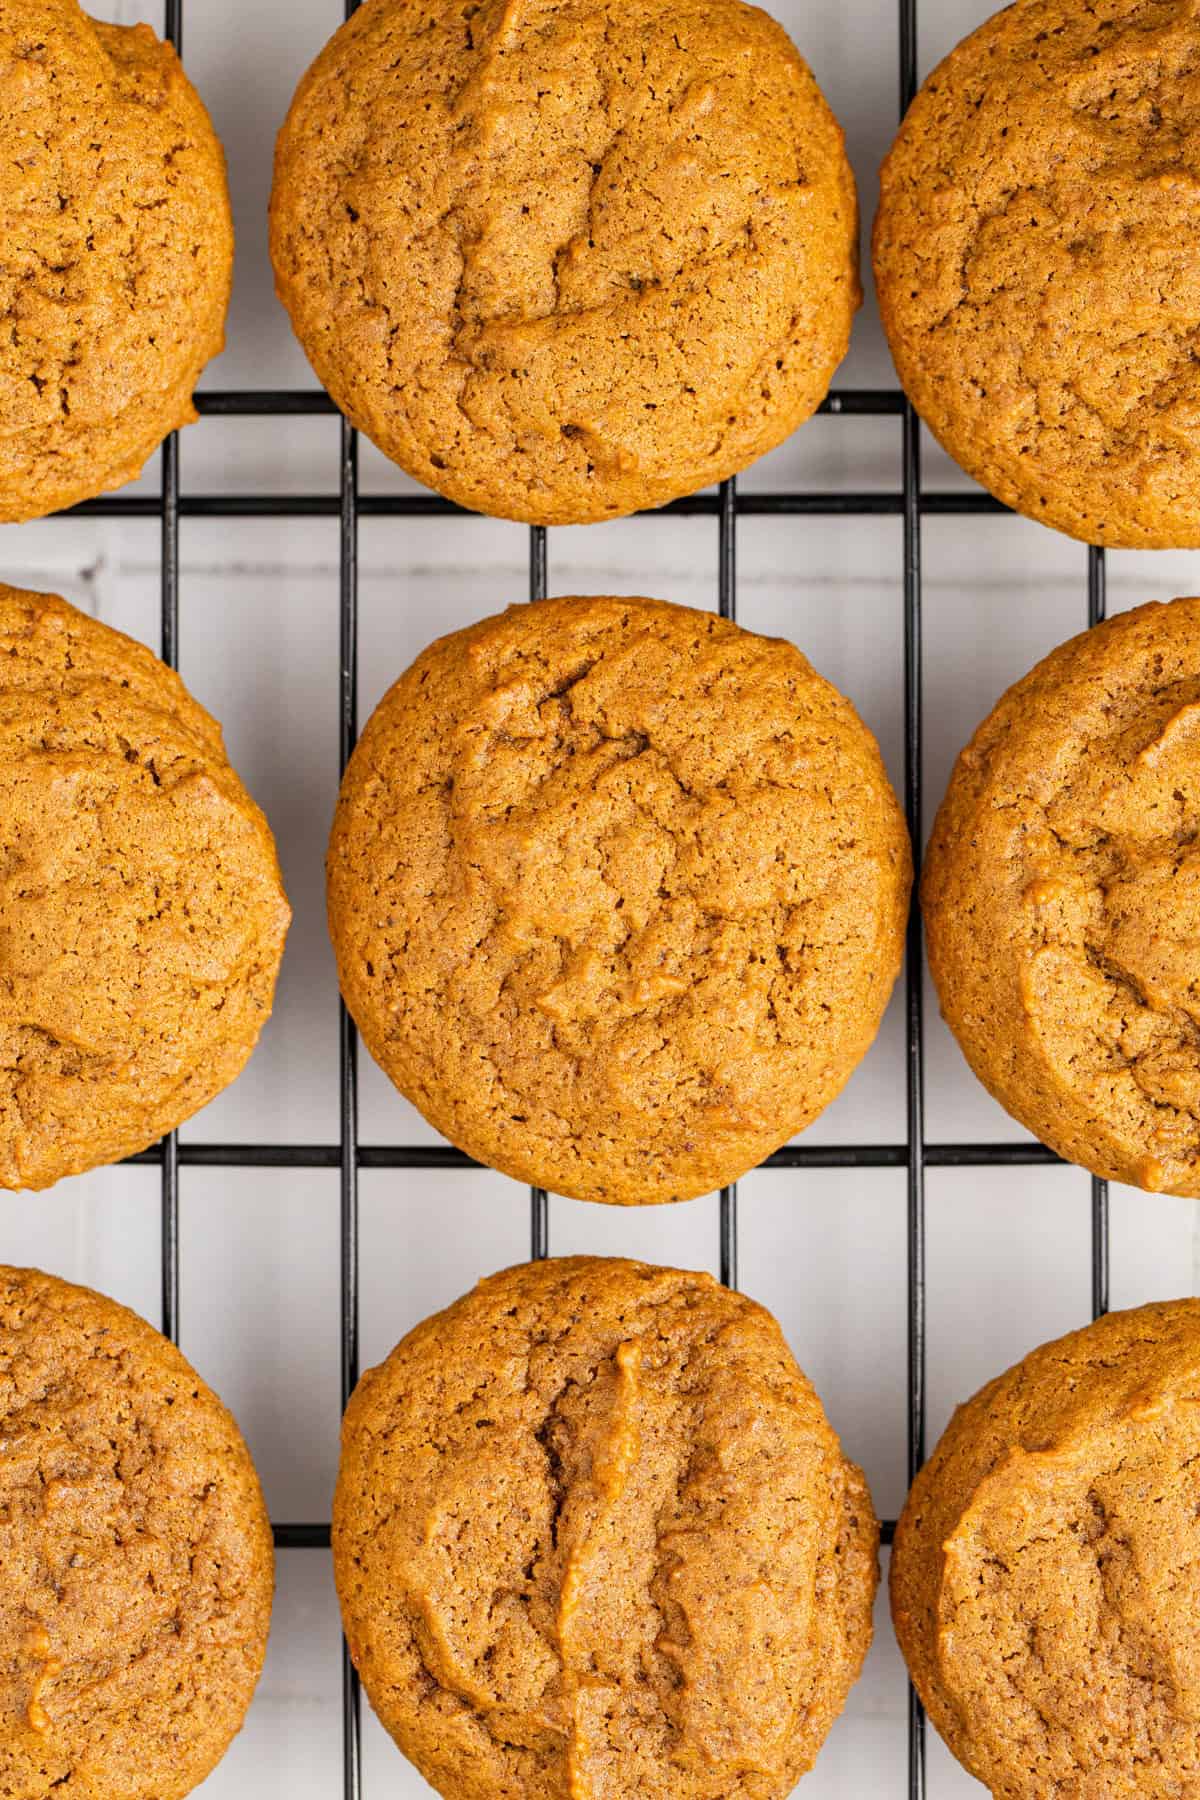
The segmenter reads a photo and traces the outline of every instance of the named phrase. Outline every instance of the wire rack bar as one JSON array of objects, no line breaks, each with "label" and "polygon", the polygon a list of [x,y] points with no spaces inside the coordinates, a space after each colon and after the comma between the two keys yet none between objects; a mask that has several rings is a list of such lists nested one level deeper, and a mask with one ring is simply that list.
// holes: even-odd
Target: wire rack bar
[{"label": "wire rack bar", "polygon": [[[173,1132],[160,1141],[158,1158],[161,1168],[160,1198],[162,1330],[165,1336],[178,1343],[180,1319],[180,1247],[179,1146],[177,1134]],[[164,445],[162,469],[163,480],[161,540],[161,636],[163,661],[175,669],[178,664],[179,559],[178,546],[179,523],[178,508],[179,462],[177,437],[173,435]]]},{"label": "wire rack bar", "polygon": [[[338,1000],[340,1105],[341,1398],[344,1407],[357,1382],[359,1370],[359,1223],[357,1117],[357,1034],[345,1004]],[[339,761],[343,773],[357,738],[358,559],[358,436],[344,420],[341,426],[340,498]],[[343,1642],[343,1800],[359,1800],[361,1789],[361,1692],[347,1643]]]},{"label": "wire rack bar", "polygon": [[[1110,1260],[1109,1190],[1107,1181],[1094,1175],[1091,1180],[1092,1312],[1097,1318],[1109,1310]],[[1106,566],[1104,549],[1091,546],[1088,551],[1088,626],[1093,627],[1106,617]]]},{"label": "wire rack bar", "polygon": [[[313,1522],[277,1522],[272,1526],[275,1546],[279,1550],[310,1549],[328,1550],[331,1542],[331,1529],[329,1523]],[[884,1545],[890,1545],[894,1536],[896,1520],[888,1519],[880,1522],[881,1540]]]},{"label": "wire rack bar", "polygon": [[[328,395],[321,389],[280,389],[276,390],[207,390],[195,395],[196,410],[203,416],[337,415],[337,409]],[[821,415],[901,416],[904,409],[902,396],[893,389],[833,389],[818,409]]]},{"label": "wire rack bar", "polygon": [[[908,924],[905,997],[907,1030],[907,1137],[908,1470],[910,1481],[924,1461],[926,1345],[926,1254],[924,1108],[923,945],[919,907],[912,907]],[[920,425],[912,405],[904,401],[902,430],[903,574],[905,690],[905,807],[918,880],[923,838],[922,780],[923,714],[921,520],[924,512],[933,511],[932,496],[921,496]],[[903,118],[916,93],[919,79],[917,0],[899,0],[898,28],[900,113]],[[926,1788],[925,1712],[910,1682],[908,1734],[908,1800],[924,1800]]]},{"label": "wire rack bar", "polygon": [[[343,1164],[342,1144],[184,1142],[178,1146],[178,1162],[183,1167],[262,1167],[303,1169],[338,1169]],[[809,1145],[795,1142],[775,1151],[758,1166],[763,1169],[859,1169],[908,1168],[908,1144]],[[1064,1160],[1043,1145],[1027,1140],[1008,1143],[930,1143],[924,1147],[925,1168],[1060,1166]],[[486,1167],[454,1147],[440,1142],[421,1145],[358,1145],[357,1162],[359,1170],[412,1169],[461,1170]],[[157,1166],[164,1160],[162,1143],[123,1160],[130,1166]]]},{"label": "wire rack bar", "polygon": [[[173,669],[179,668],[179,533],[180,467],[178,433],[172,433],[164,443],[161,456],[161,484],[159,500],[161,517],[161,588],[160,595],[162,660]],[[160,1197],[162,1334],[178,1343],[180,1319],[180,1228],[178,1139],[175,1132],[162,1139]],[[164,35],[179,54],[182,49],[182,0],[164,0]]]},{"label": "wire rack bar", "polygon": [[[529,596],[531,601],[545,599],[548,593],[548,544],[546,527],[533,526],[529,533]],[[543,1259],[549,1256],[549,1197],[546,1190],[537,1186],[530,1186],[530,1253],[532,1261]]]},{"label": "wire rack bar", "polygon": [[[328,1550],[331,1542],[331,1529],[329,1523],[311,1522],[278,1522],[272,1525],[275,1547],[282,1550],[307,1549],[317,1549]],[[894,1536],[896,1520],[889,1519],[881,1521],[881,1541],[886,1545],[890,1545]]]},{"label": "wire rack bar", "polygon": [[[736,571],[738,496],[736,478],[731,478],[720,485],[719,494],[718,533],[718,610],[721,617],[735,621],[737,612]],[[719,1278],[727,1288],[737,1287],[738,1243],[738,1196],[737,1183],[721,1188],[719,1196]]]},{"label": "wire rack bar", "polygon": [[[817,492],[743,492],[738,499],[739,516],[907,516],[910,502],[902,491],[880,490]],[[223,494],[184,494],[177,501],[180,517],[215,518],[341,518],[342,506],[340,494],[236,493]],[[438,517],[476,518],[474,514],[434,494],[358,494],[358,517],[411,518]],[[919,496],[918,512],[928,516],[1004,515],[1011,510],[983,491],[926,491]],[[161,500],[148,495],[106,496],[80,503],[57,516],[115,519],[152,519],[161,515]],[[636,519],[652,521],[664,517],[720,517],[722,503],[718,492],[703,492],[680,498],[655,511],[633,515]]]}]

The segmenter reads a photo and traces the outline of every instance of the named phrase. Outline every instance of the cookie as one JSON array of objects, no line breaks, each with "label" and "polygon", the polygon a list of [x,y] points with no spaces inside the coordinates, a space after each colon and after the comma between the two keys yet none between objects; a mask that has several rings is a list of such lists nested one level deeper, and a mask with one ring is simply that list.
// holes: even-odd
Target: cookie
[{"label": "cookie", "polygon": [[346,416],[409,474],[469,509],[534,523],[586,523],[660,504],[733,474],[781,442],[818,407],[845,352],[859,293],[856,196],[840,130],[809,71],[778,23],[739,0],[540,0],[535,6],[368,0],[331,40],[301,82],[277,146],[270,232],[277,290],[318,377]]},{"label": "cookie", "polygon": [[1195,1621],[1200,1592],[1196,1547],[1200,1481],[1200,1301],[1186,1299],[1117,1313],[1036,1350],[958,1409],[910,1495],[897,1528],[890,1574],[893,1618],[912,1679],[937,1729],[966,1768],[1003,1800],[1157,1800],[1196,1794],[1200,1780],[1196,1719],[1200,1698]]},{"label": "cookie", "polygon": [[1196,29],[1191,0],[1018,0],[967,37],[931,74],[911,107],[884,167],[874,238],[875,275],[882,316],[902,385],[925,422],[960,466],[1007,505],[1088,543],[1139,548],[1200,546],[1200,368],[1192,347],[1200,297],[1200,109],[1196,97]]},{"label": "cookie", "polygon": [[364,1375],[347,1411],[333,1517],[334,1566],[349,1649],[380,1721],[445,1800],[518,1793],[530,1800],[625,1794],[663,1800],[774,1800],[808,1770],[858,1674],[870,1640],[878,1529],[862,1473],[849,1462],[772,1316],[704,1275],[581,1256],[521,1266],[496,1275],[406,1336],[383,1365]]},{"label": "cookie", "polygon": [[875,742],[851,707],[789,643],[756,636],[714,615],[647,599],[586,597],[521,605],[432,644],[385,696],[365,729],[343,781],[328,857],[329,918],[344,996],[372,1054],[402,1091],[451,1142],[509,1175],[573,1197],[631,1204],[697,1196],[736,1178],[811,1121],[840,1089],[873,1039],[900,964],[910,876],[907,833]]},{"label": "cookie", "polygon": [[5,0],[0,25],[0,314],[0,521],[24,520],[49,513],[130,482],[169,432],[195,418],[191,397],[202,368],[221,348],[232,273],[233,237],[223,155],[207,113],[170,48],[146,25],[123,27],[94,21],[72,0]]},{"label": "cookie", "polygon": [[0,587],[0,808],[7,824],[0,874],[0,1188],[32,1188],[139,1151],[194,1113],[239,1074],[268,1015],[289,917],[270,828],[227,762],[219,727],[148,650],[55,597]]},{"label": "cookie", "polygon": [[945,1016],[979,1079],[1010,1113],[1059,1154],[1103,1176],[1153,1190],[1200,1197],[1200,1023],[1195,946],[1200,937],[1200,764],[1196,752],[1200,722],[1200,598],[1126,612],[1059,647],[1004,696],[960,756],[930,837],[922,893],[930,964]]},{"label": "cookie", "polygon": [[28,1269],[0,1268],[0,1583],[0,1791],[10,1800],[43,1800],[76,1792],[93,1800],[178,1800],[206,1777],[239,1729],[262,1667],[273,1596],[273,1541],[257,1477],[234,1420],[176,1349],[138,1316],[101,1295]]}]

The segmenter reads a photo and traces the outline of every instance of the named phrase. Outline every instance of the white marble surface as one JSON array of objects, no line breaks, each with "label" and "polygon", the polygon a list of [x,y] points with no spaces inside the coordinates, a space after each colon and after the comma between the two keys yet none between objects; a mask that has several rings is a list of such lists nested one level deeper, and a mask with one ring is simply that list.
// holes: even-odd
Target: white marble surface
[{"label": "white marble surface", "polygon": [[[232,754],[275,826],[296,915],[274,1018],[246,1075],[185,1132],[192,1139],[334,1140],[337,1131],[336,990],[324,931],[321,864],[337,771],[337,535],[334,521],[183,522],[181,666],[196,694],[224,720]],[[239,1413],[277,1519],[327,1518],[338,1427],[338,1189],[334,1173],[186,1171],[182,1175],[183,1347]],[[894,1517],[903,1499],[905,1462],[905,1221],[902,1171],[755,1174],[742,1185],[742,1282],[777,1311],[852,1453],[866,1465],[880,1512]],[[957,1400],[1036,1342],[1084,1320],[1088,1310],[1089,1182],[1074,1170],[934,1171],[928,1181],[930,1441]],[[1085,621],[1085,551],[1029,522],[938,518],[925,525],[927,792],[932,811],[959,745],[1007,682]],[[240,234],[228,349],[205,378],[214,387],[301,385],[312,379],[271,292],[264,236],[271,144],[296,78],[339,19],[334,0],[186,0],[185,57],[227,144]],[[900,779],[902,747],[900,520],[748,520],[739,531],[740,615],[745,624],[791,635],[861,708]],[[496,1174],[371,1174],[362,1177],[363,1356],[380,1357],[411,1322],[528,1247],[525,1192]],[[327,1555],[296,1550],[283,1555],[268,1670],[245,1732],[203,1791],[210,1800],[333,1800],[340,1794],[339,1640]],[[430,636],[525,595],[527,534],[504,523],[370,520],[361,528],[363,710]],[[0,1203],[0,1255],[90,1282],[158,1316],[157,1172],[116,1169]],[[776,4],[844,122],[867,216],[897,109],[896,30],[892,0]],[[157,527],[64,519],[0,531],[2,576],[52,587],[156,644]],[[556,591],[638,591],[715,605],[715,523],[674,520],[551,532],[550,579]],[[803,1791],[807,1800],[857,1800],[906,1794],[906,1698],[902,1667],[882,1608],[868,1669]],[[288,424],[207,420],[184,435],[184,489],[335,490],[337,421],[305,418]],[[1118,1305],[1195,1291],[1200,1208],[1113,1191],[1113,1301]],[[715,1199],[639,1213],[551,1202],[552,1248],[633,1253],[715,1269],[718,1212]],[[744,486],[900,486],[900,437],[896,420],[817,420],[747,477]],[[811,1141],[898,1141],[904,1134],[904,1040],[895,1004],[876,1047]],[[1021,1134],[974,1082],[930,1007],[927,1133],[932,1140],[1014,1138]],[[1200,560],[1180,554],[1110,556],[1112,608],[1197,588]],[[428,1131],[370,1066],[363,1064],[363,1141],[409,1141]],[[428,1791],[368,1719],[365,1762],[366,1800],[411,1800]],[[982,0],[922,0],[922,69],[985,16]],[[889,384],[890,365],[869,300],[840,383]],[[982,1793],[930,1738],[930,1800]],[[364,486],[402,490],[404,478],[364,447]],[[94,0],[107,17],[161,21],[155,6]],[[927,446],[929,485],[966,484]]]}]

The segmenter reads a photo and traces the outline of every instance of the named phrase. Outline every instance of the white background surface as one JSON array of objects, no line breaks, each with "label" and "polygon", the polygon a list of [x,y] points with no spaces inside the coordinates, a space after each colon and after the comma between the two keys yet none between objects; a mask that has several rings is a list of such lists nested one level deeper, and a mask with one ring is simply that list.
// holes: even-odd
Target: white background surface
[{"label": "white background surface", "polygon": [[[183,521],[180,665],[191,688],[223,720],[232,756],[275,827],[295,915],[275,1016],[245,1076],[184,1131],[190,1139],[337,1141],[336,985],[323,922],[322,854],[337,781],[337,521]],[[182,1183],[182,1346],[239,1415],[277,1520],[326,1520],[336,1462],[338,1418],[338,1187],[336,1174],[183,1170]],[[903,1170],[755,1174],[741,1184],[741,1282],[777,1312],[849,1450],[866,1467],[880,1515],[895,1517],[905,1490],[905,1194]],[[1078,1170],[931,1171],[928,1178],[929,1443],[956,1401],[1036,1343],[1084,1321],[1089,1311],[1089,1181]],[[1086,551],[1032,523],[1006,518],[925,520],[927,822],[942,793],[954,753],[1006,684],[1086,620]],[[273,138],[297,78],[341,18],[336,0],[186,0],[185,59],[227,146],[239,239],[229,347],[204,380],[219,388],[311,385],[312,378],[271,292],[264,225]],[[898,787],[902,776],[900,520],[743,520],[739,535],[739,619],[748,626],[789,636],[853,699],[880,739]],[[363,1363],[379,1359],[409,1325],[493,1268],[528,1254],[527,1192],[496,1174],[364,1174],[362,1181]],[[341,1786],[339,1635],[327,1554],[284,1553],[268,1669],[245,1731],[203,1790],[208,1800],[336,1800]],[[517,525],[477,521],[365,521],[361,531],[362,715],[428,638],[526,596],[528,534]],[[94,1284],[158,1320],[158,1171],[115,1169],[3,1202],[0,1256]],[[893,0],[782,0],[776,5],[846,128],[867,225],[897,109],[897,42]],[[57,590],[158,647],[158,525],[68,519],[0,531],[2,578]],[[644,592],[703,606],[716,605],[716,522],[672,519],[552,531],[550,591]],[[336,491],[338,421],[208,421],[183,436],[184,491]],[[906,1688],[884,1606],[868,1668],[803,1790],[806,1800],[847,1800],[906,1793]],[[1200,1211],[1191,1203],[1113,1189],[1113,1305],[1195,1292]],[[718,1205],[714,1199],[638,1212],[551,1200],[551,1249],[623,1252],[716,1270]],[[746,476],[743,487],[900,487],[898,420],[821,419]],[[903,1141],[905,1041],[898,1000],[871,1055],[809,1141]],[[932,1142],[1022,1135],[975,1083],[929,1003],[927,1133]],[[1194,555],[1110,554],[1110,608],[1197,590],[1200,566]],[[363,1057],[362,1142],[415,1142],[429,1131]],[[986,14],[979,0],[923,0],[921,73]],[[366,1800],[429,1792],[368,1717]],[[838,386],[892,385],[890,365],[869,298]],[[932,1800],[982,1793],[929,1735]],[[402,490],[406,480],[363,445],[363,487]],[[105,17],[162,23],[156,6],[95,1]],[[926,444],[926,486],[970,485]]]}]

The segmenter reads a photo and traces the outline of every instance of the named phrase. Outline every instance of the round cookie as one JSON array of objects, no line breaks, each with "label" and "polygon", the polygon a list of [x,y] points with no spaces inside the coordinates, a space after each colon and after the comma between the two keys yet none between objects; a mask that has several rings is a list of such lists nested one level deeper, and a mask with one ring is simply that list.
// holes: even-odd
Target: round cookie
[{"label": "round cookie", "polygon": [[845,352],[859,300],[856,196],[840,130],[809,71],[778,23],[739,0],[541,0],[529,9],[489,0],[467,9],[450,1],[368,0],[332,38],[301,83],[277,145],[270,232],[277,289],[317,375],[346,416],[409,474],[460,504],[494,515],[543,524],[592,522],[660,504],[733,474],[781,442],[818,407]]},{"label": "round cookie", "polygon": [[1004,696],[960,756],[930,837],[922,891],[930,965],[946,1019],[979,1079],[1010,1112],[1056,1152],[1102,1176],[1154,1190],[1200,1197],[1200,1014],[1195,947],[1200,938],[1200,759],[1200,598],[1126,612],[1059,647]]},{"label": "round cookie", "polygon": [[289,917],[270,829],[225,758],[219,727],[150,651],[54,597],[0,587],[0,807],[7,827],[0,876],[0,1188],[44,1188],[60,1178],[139,1151],[187,1119],[233,1079],[245,1063],[268,1015]]},{"label": "round cookie", "polygon": [[1200,214],[1197,210],[1200,122],[1195,80],[1195,21],[1190,0],[1018,0],[967,37],[931,74],[913,103],[884,166],[873,259],[882,316],[902,386],[949,455],[998,498],[1019,511],[1089,543],[1139,548],[1200,546],[1200,366],[1192,346],[1200,302]]},{"label": "round cookie", "polygon": [[0,1791],[10,1800],[49,1800],[61,1792],[101,1800],[179,1800],[208,1775],[240,1728],[263,1665],[274,1583],[272,1535],[255,1471],[234,1420],[176,1349],[136,1315],[101,1295],[28,1269],[0,1268],[0,1567]]},{"label": "round cookie", "polygon": [[704,1275],[581,1256],[525,1265],[496,1275],[406,1336],[383,1365],[364,1375],[347,1411],[333,1517],[334,1566],[349,1649],[380,1721],[445,1800],[519,1793],[531,1800],[633,1793],[655,1800],[765,1800],[785,1795],[814,1759],[859,1672],[870,1640],[878,1529],[862,1473],[849,1462],[771,1314]]},{"label": "round cookie", "polygon": [[873,1039],[900,964],[911,870],[906,830],[875,742],[851,707],[788,642],[757,637],[714,615],[647,599],[590,597],[524,604],[431,644],[386,695],[367,725],[344,778],[328,854],[329,918],[344,996],[374,1058],[439,1131],[470,1154],[515,1177],[573,1197],[633,1204],[697,1196],[736,1178],[810,1122],[837,1093]]},{"label": "round cookie", "polygon": [[960,1407],[913,1487],[897,1527],[890,1574],[894,1624],[915,1686],[942,1737],[966,1768],[1003,1800],[1175,1800],[1200,1793],[1200,1670],[1195,1649],[1200,1593],[1197,1523],[1200,1497],[1200,1301],[1188,1299],[1116,1313],[1035,1351]]},{"label": "round cookie", "polygon": [[233,234],[222,150],[203,105],[184,75],[174,51],[145,25],[123,27],[93,21],[71,0],[6,0],[0,18],[0,211],[0,309],[6,322],[0,349],[0,522],[38,517],[129,482],[168,433],[193,419],[192,394],[202,368],[221,348],[232,274]]}]

